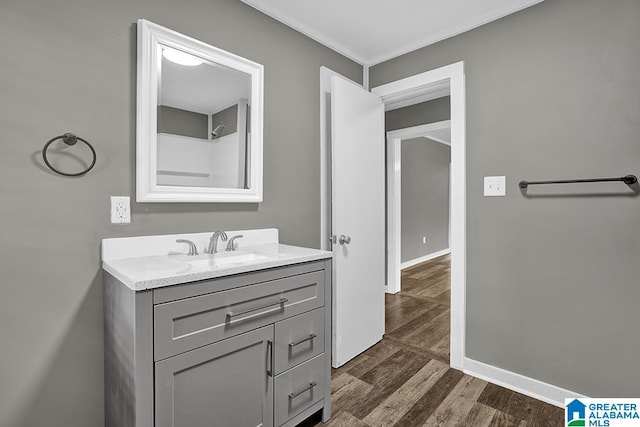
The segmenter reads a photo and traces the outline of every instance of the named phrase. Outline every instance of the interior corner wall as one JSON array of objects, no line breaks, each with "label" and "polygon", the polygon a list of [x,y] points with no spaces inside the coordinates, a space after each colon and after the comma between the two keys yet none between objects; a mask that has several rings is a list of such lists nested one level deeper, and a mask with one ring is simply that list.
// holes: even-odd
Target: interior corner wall
[{"label": "interior corner wall", "polygon": [[[238,110],[240,106],[240,103],[237,103],[231,106],[212,115],[211,122],[212,122],[211,127],[213,129],[220,125],[224,125],[220,130],[218,134],[217,138],[237,132],[238,132]],[[243,106],[247,103],[243,102]]]},{"label": "interior corner wall", "polygon": [[[636,397],[640,394],[640,336],[638,332],[640,291],[640,205],[639,188],[617,183],[532,187],[524,194],[517,185],[520,180],[602,177],[640,173],[640,49],[640,1],[549,0],[460,35],[372,67],[370,77],[372,87],[464,60],[466,78],[467,140],[467,182],[466,357],[589,396]],[[507,197],[483,197],[483,176],[506,175]]]},{"label": "interior corner wall", "polygon": [[[0,100],[0,196],[0,269],[2,273],[0,307],[0,426],[96,427],[103,426],[103,348],[102,273],[100,263],[100,243],[102,238],[229,229],[277,227],[283,242],[318,248],[320,240],[319,70],[323,65],[361,83],[363,67],[237,0],[139,0],[135,1],[63,0],[3,0],[0,16]],[[265,65],[264,113],[264,202],[259,204],[133,204],[131,225],[110,225],[109,195],[135,196],[136,19],[144,18]],[[71,131],[92,143],[98,153],[96,166],[88,175],[77,178],[57,176],[43,165],[40,152],[47,139]],[[79,146],[65,149],[71,155],[86,155]],[[71,158],[67,168],[81,167]]]}]

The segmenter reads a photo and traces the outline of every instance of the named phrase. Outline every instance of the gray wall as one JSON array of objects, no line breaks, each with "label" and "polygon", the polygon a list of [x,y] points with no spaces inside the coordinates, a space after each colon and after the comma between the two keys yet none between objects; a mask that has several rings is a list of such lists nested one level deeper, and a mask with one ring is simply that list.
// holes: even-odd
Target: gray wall
[{"label": "gray wall", "polygon": [[158,132],[195,138],[208,139],[208,115],[185,110],[167,106],[158,106]]},{"label": "gray wall", "polygon": [[[630,173],[640,174],[640,47],[640,1],[547,0],[538,5],[456,37],[371,67],[372,87],[452,63],[465,60],[467,112],[467,332],[466,347],[467,357],[592,396],[640,396],[640,311],[637,307],[640,296],[640,197],[630,197],[628,187],[621,183],[558,187],[532,187],[527,198],[516,188],[519,180],[608,176],[618,176]],[[507,175],[507,197],[482,197],[483,175]]]},{"label": "gray wall", "polygon": [[236,104],[221,111],[220,111],[212,116],[212,129],[215,129],[218,125],[223,124],[224,126],[218,134],[218,138],[237,132],[238,124],[238,104]]},{"label": "gray wall", "polygon": [[385,112],[385,127],[386,131],[401,129],[450,119],[450,97],[448,96],[393,110]]},{"label": "gray wall", "polygon": [[[401,185],[401,261],[406,262],[439,251],[449,248],[449,178],[450,146],[425,138],[416,138],[401,141],[401,160],[402,164]],[[421,241],[424,235],[426,239],[426,245]]]},{"label": "gray wall", "polygon": [[[0,196],[0,270],[2,274],[0,306],[0,426],[93,427],[103,425],[103,349],[102,274],[99,261],[101,239],[107,237],[204,231],[208,230],[277,227],[284,242],[318,248],[320,240],[319,159],[319,69],[322,64],[361,82],[362,67],[236,0],[187,0],[180,2],[165,0],[110,1],[88,0],[3,0],[0,16],[0,100]],[[136,54],[136,19],[142,17],[265,65],[264,202],[260,204],[133,204],[132,225],[111,225],[109,219],[109,195],[134,195]],[[98,153],[96,168],[84,178],[70,179],[55,175],[43,166],[39,153],[47,139],[70,130],[92,142]]]}]

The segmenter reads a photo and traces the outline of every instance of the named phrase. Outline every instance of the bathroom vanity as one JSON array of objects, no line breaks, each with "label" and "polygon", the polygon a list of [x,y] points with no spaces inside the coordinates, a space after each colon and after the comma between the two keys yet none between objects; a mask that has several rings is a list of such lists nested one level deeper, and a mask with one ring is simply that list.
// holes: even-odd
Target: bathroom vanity
[{"label": "bathroom vanity", "polygon": [[242,234],[237,250],[199,255],[186,256],[186,246],[176,243],[176,239],[189,239],[199,249],[206,247],[211,233],[114,239],[104,239],[103,246],[105,328],[105,414],[107,427],[294,426],[315,412],[323,410],[323,421],[330,418],[331,306],[331,252],[278,244],[277,229],[229,232],[229,236]]}]

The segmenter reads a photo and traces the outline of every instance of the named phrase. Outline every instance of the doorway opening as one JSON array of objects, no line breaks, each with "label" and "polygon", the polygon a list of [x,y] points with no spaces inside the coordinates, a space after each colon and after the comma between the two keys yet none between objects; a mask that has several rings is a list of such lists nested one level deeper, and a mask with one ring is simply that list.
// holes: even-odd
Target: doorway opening
[{"label": "doorway opening", "polygon": [[[451,291],[450,342],[450,367],[463,370],[465,336],[466,234],[466,169],[465,165],[466,151],[465,87],[464,62],[459,62],[373,88],[370,93],[378,96],[386,108],[392,105],[399,106],[407,106],[448,95],[451,97],[450,117],[451,123],[451,199],[450,206]],[[321,237],[320,247],[328,249],[332,247],[329,241],[332,225],[330,217],[331,207],[331,195],[330,197],[332,164],[331,151],[331,128],[328,117],[335,114],[328,104],[328,91],[326,82],[333,72],[326,69],[321,74]],[[387,260],[398,251],[392,239],[387,242]],[[396,282],[386,280],[386,292],[393,292],[395,286],[399,288],[399,276]],[[387,221],[392,214],[389,211]]]},{"label": "doorway opening", "polygon": [[[465,352],[465,312],[466,264],[466,150],[465,87],[464,62],[452,64],[373,88],[371,92],[381,97],[386,109],[395,106],[407,106],[449,95],[451,100],[450,113],[451,139],[450,218],[451,299],[450,320],[450,366],[462,371]],[[388,270],[400,272],[399,247],[394,239],[387,238],[387,263],[393,262],[393,267]],[[387,187],[387,234],[391,227],[395,227],[394,218],[395,204],[390,209],[389,204],[396,200],[393,194],[394,188]],[[387,292],[400,291],[400,275],[395,273],[391,280],[387,278]],[[388,158],[387,167],[396,167]]]},{"label": "doorway opening", "polygon": [[[432,123],[395,130],[387,132],[387,293],[398,293],[401,289],[401,270],[446,254],[450,253],[451,223],[450,172],[451,154],[451,119]],[[408,194],[403,199],[403,178],[402,147],[408,151],[410,167],[404,180],[412,187],[404,190]],[[402,235],[413,242],[403,241]],[[413,202],[407,198],[420,198]],[[427,236],[430,232],[436,236]]]},{"label": "doorway opening", "polygon": [[[420,353],[446,364],[450,363],[450,235],[450,119],[387,132],[388,160],[387,183],[396,191],[388,192],[388,212],[395,212],[387,217],[395,219],[389,226],[388,238],[395,240],[397,260],[389,259],[389,282],[397,283],[399,292],[386,294],[386,339],[397,345],[416,350]],[[447,97],[387,112],[386,129],[393,129],[408,122],[430,122],[445,109],[451,109]]]}]

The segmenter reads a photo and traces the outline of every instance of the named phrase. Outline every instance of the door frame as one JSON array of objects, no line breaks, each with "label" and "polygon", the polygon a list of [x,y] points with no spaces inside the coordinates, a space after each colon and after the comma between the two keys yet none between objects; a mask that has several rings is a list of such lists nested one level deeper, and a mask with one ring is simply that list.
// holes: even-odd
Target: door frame
[{"label": "door frame", "polygon": [[[401,255],[401,200],[401,178],[402,174],[401,147],[402,141],[414,138],[423,137],[432,131],[451,127],[451,120],[437,122],[390,131],[386,133],[387,157],[386,170],[387,184],[387,218],[386,222],[387,230],[387,293],[396,293],[401,291],[401,272],[402,268]],[[449,190],[449,217],[448,232],[450,241],[451,223],[451,190]],[[452,143],[432,138],[433,143],[440,143],[450,147]],[[443,254],[445,250],[438,253]],[[445,252],[449,252],[449,247]]]},{"label": "door frame", "polygon": [[466,311],[466,105],[464,61],[455,63],[373,88],[371,92],[380,96],[385,104],[402,102],[406,105],[413,99],[418,99],[436,90],[442,90],[442,84],[448,81],[450,90],[451,102],[451,180],[450,184],[451,198],[451,238],[450,242],[451,256],[451,316],[450,339],[450,366],[456,369],[462,370],[465,356]]}]

